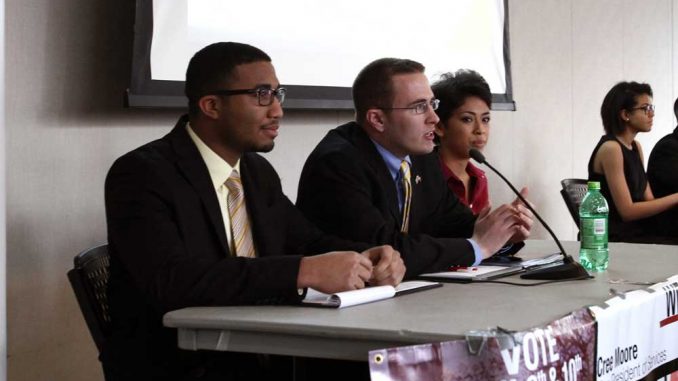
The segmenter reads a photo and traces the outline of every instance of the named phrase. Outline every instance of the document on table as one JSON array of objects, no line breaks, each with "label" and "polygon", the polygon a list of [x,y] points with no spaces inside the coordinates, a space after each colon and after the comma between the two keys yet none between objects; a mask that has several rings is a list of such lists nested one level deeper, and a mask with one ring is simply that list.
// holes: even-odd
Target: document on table
[{"label": "document on table", "polygon": [[306,297],[302,302],[305,305],[335,308],[342,308],[367,303],[373,302],[415,292],[421,291],[442,286],[442,284],[437,282],[423,281],[408,281],[400,283],[397,287],[389,286],[378,286],[368,287],[361,289],[337,293],[329,295],[310,288],[308,289]]},{"label": "document on table", "polygon": [[422,274],[418,278],[446,282],[471,282],[475,280],[488,280],[510,275],[524,271],[522,266],[513,267],[501,266],[495,266],[481,265],[477,266],[457,266],[451,267],[448,271]]}]

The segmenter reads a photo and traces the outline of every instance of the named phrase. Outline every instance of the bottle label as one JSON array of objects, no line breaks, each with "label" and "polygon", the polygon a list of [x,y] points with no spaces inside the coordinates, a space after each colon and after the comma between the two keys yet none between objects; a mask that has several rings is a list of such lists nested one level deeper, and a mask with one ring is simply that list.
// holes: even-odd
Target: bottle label
[{"label": "bottle label", "polygon": [[607,218],[581,218],[581,242],[582,248],[597,249],[601,249],[607,247]]},{"label": "bottle label", "polygon": [[593,234],[598,236],[599,235],[604,235],[606,230],[606,220],[604,219],[595,219],[591,222],[593,222]]}]

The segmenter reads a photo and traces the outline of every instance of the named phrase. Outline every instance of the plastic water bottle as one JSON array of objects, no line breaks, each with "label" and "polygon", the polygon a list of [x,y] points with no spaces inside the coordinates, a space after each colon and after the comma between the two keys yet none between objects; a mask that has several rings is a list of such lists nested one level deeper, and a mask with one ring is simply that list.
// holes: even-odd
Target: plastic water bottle
[{"label": "plastic water bottle", "polygon": [[590,271],[603,271],[607,269],[609,261],[608,240],[608,216],[609,210],[607,201],[600,192],[600,182],[588,182],[588,191],[583,199],[579,209],[581,241],[580,254],[580,261],[583,267]]}]

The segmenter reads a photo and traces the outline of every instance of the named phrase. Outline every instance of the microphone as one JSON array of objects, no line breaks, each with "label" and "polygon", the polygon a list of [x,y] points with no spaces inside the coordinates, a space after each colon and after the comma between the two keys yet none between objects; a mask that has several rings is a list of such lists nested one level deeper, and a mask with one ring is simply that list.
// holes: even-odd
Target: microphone
[{"label": "microphone", "polygon": [[486,165],[504,181],[523,203],[535,216],[548,232],[556,243],[563,256],[563,263],[558,265],[545,267],[530,271],[520,276],[525,279],[546,280],[587,279],[592,277],[588,272],[567,253],[554,233],[548,225],[534,209],[530,204],[502,174],[486,161],[485,156],[478,150],[473,148],[469,150],[469,156],[479,163]]}]

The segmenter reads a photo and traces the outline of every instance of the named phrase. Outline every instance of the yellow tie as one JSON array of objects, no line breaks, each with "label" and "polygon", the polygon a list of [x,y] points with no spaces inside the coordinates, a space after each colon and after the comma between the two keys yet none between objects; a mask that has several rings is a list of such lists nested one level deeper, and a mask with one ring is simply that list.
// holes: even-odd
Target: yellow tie
[{"label": "yellow tie", "polygon": [[402,211],[402,219],[401,232],[405,233],[408,232],[409,224],[410,211],[411,199],[411,179],[410,168],[408,162],[403,160],[400,166],[400,175],[404,192],[404,197]]},{"label": "yellow tie", "polygon": [[227,199],[227,204],[230,217],[232,236],[234,244],[236,256],[243,257],[254,257],[255,253],[252,235],[246,208],[245,199],[241,180],[237,170],[234,169],[225,184],[229,191]]}]

